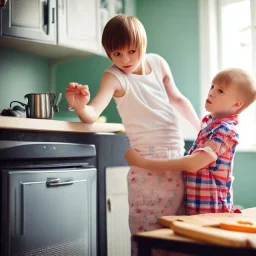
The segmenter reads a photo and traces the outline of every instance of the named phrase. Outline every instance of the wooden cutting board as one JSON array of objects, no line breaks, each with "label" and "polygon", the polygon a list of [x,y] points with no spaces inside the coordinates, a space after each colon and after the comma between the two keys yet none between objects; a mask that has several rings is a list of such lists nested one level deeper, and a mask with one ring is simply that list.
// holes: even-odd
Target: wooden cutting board
[{"label": "wooden cutting board", "polygon": [[171,224],[171,228],[175,234],[198,241],[224,246],[235,247],[241,247],[256,248],[256,233],[252,233],[238,232],[226,230],[214,227],[205,226],[201,226],[194,224],[179,221],[175,221]]},{"label": "wooden cutting board", "polygon": [[218,227],[220,222],[222,221],[237,220],[252,220],[256,221],[256,208],[251,208],[246,211],[246,210],[241,213],[221,213],[207,214],[203,214],[187,216],[164,216],[159,218],[158,221],[163,227],[170,227],[171,223],[175,221],[179,221],[193,224],[201,226]]},{"label": "wooden cutting board", "polygon": [[252,208],[244,211],[241,214],[235,213],[204,214],[188,216],[164,216],[159,218],[159,222],[162,226],[171,228],[175,234],[184,237],[193,239],[197,241],[212,243],[217,245],[239,247],[247,247],[256,248],[256,233],[250,233],[240,232],[225,230],[219,228],[221,222],[233,220],[245,220],[256,221],[256,208]]}]

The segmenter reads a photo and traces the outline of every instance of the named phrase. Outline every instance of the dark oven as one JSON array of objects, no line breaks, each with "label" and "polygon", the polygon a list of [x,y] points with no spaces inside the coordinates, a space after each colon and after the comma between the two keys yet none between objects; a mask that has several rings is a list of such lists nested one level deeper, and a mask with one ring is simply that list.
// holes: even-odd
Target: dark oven
[{"label": "dark oven", "polygon": [[96,256],[97,252],[96,193],[96,180],[97,172],[95,167],[96,151],[94,145],[46,142],[34,142],[0,141],[0,160],[1,204],[1,225],[0,248],[1,256],[88,256]]}]

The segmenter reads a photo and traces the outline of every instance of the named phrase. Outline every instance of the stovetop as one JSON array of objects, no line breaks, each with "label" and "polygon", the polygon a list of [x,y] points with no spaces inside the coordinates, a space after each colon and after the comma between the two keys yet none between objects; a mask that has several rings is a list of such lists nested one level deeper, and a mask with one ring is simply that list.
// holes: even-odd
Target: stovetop
[{"label": "stovetop", "polygon": [[96,150],[94,145],[84,144],[70,143],[48,142],[9,141],[0,141],[0,168],[15,168],[13,169],[22,168],[53,168],[81,166],[86,167],[91,167],[90,162],[89,164],[91,158],[95,158],[96,154]]}]

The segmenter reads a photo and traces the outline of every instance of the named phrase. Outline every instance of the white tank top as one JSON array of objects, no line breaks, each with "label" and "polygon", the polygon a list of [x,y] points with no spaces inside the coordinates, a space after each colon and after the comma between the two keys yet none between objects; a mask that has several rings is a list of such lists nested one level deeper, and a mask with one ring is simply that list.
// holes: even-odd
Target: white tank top
[{"label": "white tank top", "polygon": [[152,146],[162,146],[177,150],[184,151],[184,142],[180,130],[177,118],[172,105],[170,103],[162,79],[163,75],[161,65],[161,60],[159,56],[155,54],[146,54],[146,60],[152,69],[151,73],[146,75],[126,74],[114,65],[108,68],[105,72],[109,72],[117,77],[125,91],[125,95],[119,98],[114,97],[120,117],[125,128],[131,147],[138,148]]}]

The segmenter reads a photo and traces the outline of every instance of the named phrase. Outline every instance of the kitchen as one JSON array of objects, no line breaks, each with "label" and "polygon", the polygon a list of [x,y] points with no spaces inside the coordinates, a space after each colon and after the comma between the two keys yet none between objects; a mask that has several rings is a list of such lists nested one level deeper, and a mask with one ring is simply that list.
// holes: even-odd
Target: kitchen
[{"label": "kitchen", "polygon": [[[65,88],[70,81],[76,81],[83,84],[88,84],[93,98],[98,89],[100,78],[104,70],[111,62],[103,56],[86,53],[84,57],[77,59],[71,56],[72,54],[77,55],[77,51],[70,50],[64,53],[71,55],[63,60],[58,59],[46,57],[40,55],[54,54],[54,51],[45,48],[40,45],[36,47],[28,46],[26,41],[19,40],[18,43],[23,49],[8,47],[8,44],[1,44],[0,53],[0,110],[8,108],[11,101],[16,100],[24,102],[24,95],[33,92],[41,92],[52,91],[56,93],[64,93]],[[172,70],[176,83],[181,91],[190,99],[198,113],[200,113],[200,79],[201,75],[200,66],[200,44],[198,18],[199,1],[184,0],[162,1],[160,7],[157,1],[153,1],[137,0],[136,4],[132,5],[129,0],[127,6],[131,15],[134,11],[145,26],[148,36],[148,52],[153,52],[158,53],[167,59]],[[253,172],[255,152],[249,151],[237,152],[234,167],[234,175],[236,178],[234,185],[234,196],[236,205],[240,205],[244,208],[254,207],[255,203],[254,195],[255,187],[253,182],[254,178]],[[67,111],[65,99],[63,99],[59,112],[54,114],[53,120],[74,121],[79,121],[74,112]],[[109,123],[121,123],[113,101],[103,114]],[[193,139],[194,134],[184,128],[185,139]],[[152,20],[158,21],[152,24]],[[40,49],[44,53],[40,54]],[[34,53],[29,53],[30,49]],[[246,162],[246,168],[243,166]]]}]

